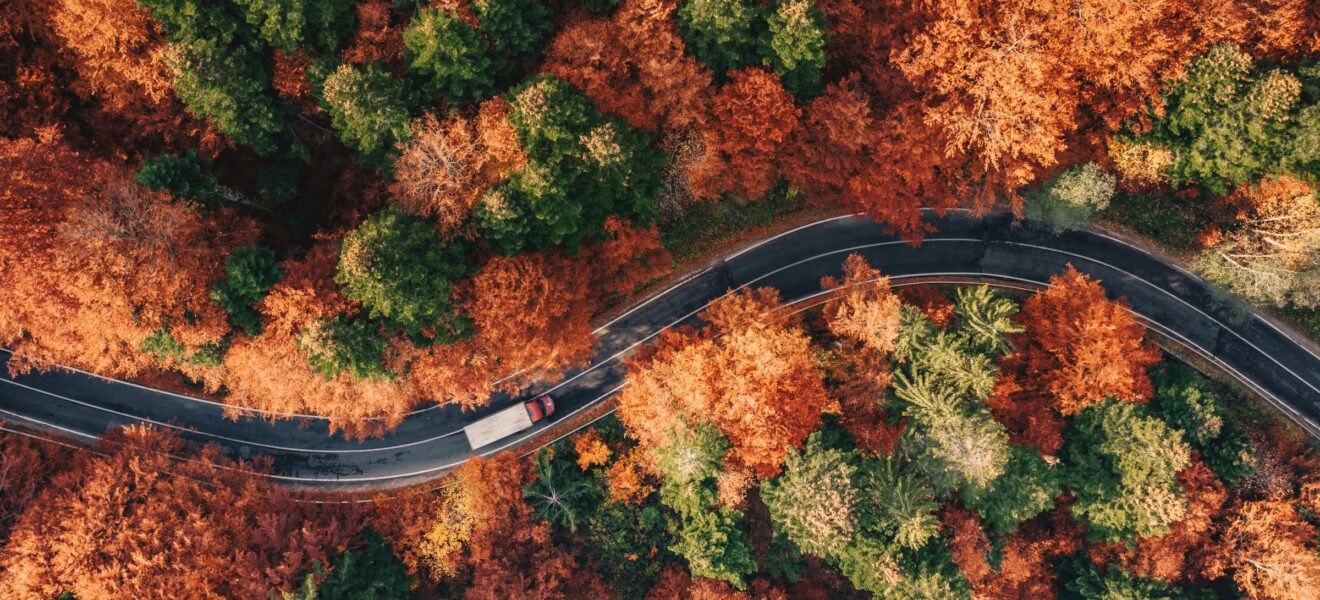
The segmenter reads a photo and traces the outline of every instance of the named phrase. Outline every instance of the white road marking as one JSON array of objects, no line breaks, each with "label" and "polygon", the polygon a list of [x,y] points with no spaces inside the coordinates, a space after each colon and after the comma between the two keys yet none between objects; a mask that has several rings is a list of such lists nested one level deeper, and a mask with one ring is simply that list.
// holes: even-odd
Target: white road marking
[{"label": "white road marking", "polygon": [[[173,425],[104,408],[4,379],[8,383],[82,405],[139,421],[188,432],[197,435],[238,443],[286,451],[325,454],[344,454],[364,452],[384,452],[431,442],[460,433],[461,429],[423,440],[392,446],[368,449],[322,450],[284,447],[236,439]],[[638,346],[650,340],[678,323],[695,315],[715,301],[783,271],[811,261],[832,255],[886,245],[907,244],[903,239],[856,246],[823,253],[783,266],[757,277],[725,293],[622,350],[553,387],[548,391],[554,391],[600,367],[611,363]],[[1310,388],[1319,392],[1314,386],[1232,329],[1173,294],[1146,280],[1097,259],[1057,249],[1018,242],[997,241],[991,242],[1023,246],[1066,255],[1100,264],[1147,284],[1183,303],[1220,327],[1228,330],[1259,353],[1264,355]],[[1167,336],[1180,338],[1206,358],[1278,406],[1304,420],[1317,430],[1314,423],[1291,407],[1271,395],[1205,350],[1171,329],[1132,311],[1137,316],[1165,331]],[[412,473],[366,478],[304,478],[293,476],[267,475],[272,478],[293,481],[338,482],[368,481],[412,477],[456,466],[464,461],[457,462]],[[254,409],[240,407],[151,388],[134,383],[98,375],[74,368],[68,369],[111,381],[180,398],[233,409],[239,412],[264,412]],[[1019,280],[1037,285],[1045,284],[1021,278],[981,272],[977,273],[938,273],[889,276],[891,280],[907,278],[941,276],[990,277]],[[726,259],[731,259],[773,240],[803,229],[857,215],[841,215],[801,226],[759,242],[730,255]],[[708,269],[693,275],[640,303],[596,331],[600,331],[634,311],[705,273]],[[570,417],[606,398],[625,386],[626,382],[566,415]],[[982,243],[981,239],[963,238],[927,238],[926,242],[967,242]],[[481,452],[483,456],[508,448],[529,438],[530,434],[492,450]],[[1096,232],[1091,232],[1148,254],[1144,249],[1114,237]],[[829,292],[828,291],[811,294],[787,304],[791,305]],[[318,415],[294,415],[289,416],[308,418],[326,418]],[[435,409],[437,405],[408,413],[413,414]],[[1165,263],[1186,274],[1191,275],[1174,263]],[[47,426],[62,430],[66,428],[43,423]],[[1277,327],[1265,320],[1265,322],[1277,331]],[[95,438],[87,434],[76,433],[81,436]],[[971,212],[964,209],[951,209],[957,211]]]},{"label": "white road marking", "polygon": [[[1313,433],[1319,429],[1315,423],[1266,391],[1206,350],[1175,331],[1129,308],[1129,312],[1173,337],[1181,339],[1180,344],[1213,363],[1284,411],[1295,423],[1299,418],[1306,423],[1299,423]],[[933,273],[886,276],[891,282],[891,287],[904,287],[910,285],[951,284],[964,284],[968,282],[955,280],[931,281],[928,277],[964,277],[974,279],[988,277],[1025,282],[1035,287],[1012,286],[996,282],[981,282],[982,285],[1028,291],[1049,287],[1048,283],[1014,276],[979,272],[943,272]],[[321,478],[259,474],[267,478],[291,482],[348,483],[417,477],[464,464],[465,460],[445,465],[397,475],[353,478]],[[0,409],[0,413],[8,414],[23,420],[91,439],[98,437]],[[600,415],[545,444],[522,455],[526,456],[577,432],[598,420],[617,411],[613,407]],[[566,416],[570,417],[608,397],[627,385],[626,381]],[[367,503],[376,501],[372,498],[346,501],[294,499],[297,501],[324,504]],[[488,456],[533,437],[534,432],[493,449],[482,452],[481,456]],[[825,295],[817,292],[786,303],[783,307],[792,306]],[[211,466],[257,475],[251,471],[214,464]],[[42,437],[1,427],[0,429],[32,437]],[[902,279],[924,279],[916,282],[903,282]],[[793,311],[799,312],[818,305],[819,303]],[[864,285],[877,280],[870,280],[851,285]],[[67,445],[59,441],[41,438],[56,443]]]},{"label": "white road marking", "polygon": [[1320,395],[1320,389],[1267,353],[1233,329],[1202,311],[1176,295],[1153,283],[1101,260],[1070,252],[1032,244],[1005,241],[1001,243],[1050,251],[1085,260],[1107,267],[1143,283],[1176,300],[1207,319],[1221,328],[1228,331],[1260,354],[1268,358],[1277,365]]}]

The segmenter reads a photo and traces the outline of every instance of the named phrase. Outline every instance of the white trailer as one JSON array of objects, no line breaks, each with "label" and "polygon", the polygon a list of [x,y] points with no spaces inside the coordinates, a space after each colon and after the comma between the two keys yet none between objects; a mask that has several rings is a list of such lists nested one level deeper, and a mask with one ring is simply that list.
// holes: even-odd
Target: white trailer
[{"label": "white trailer", "polygon": [[468,425],[463,429],[471,448],[475,450],[511,435],[528,429],[536,422],[554,412],[554,402],[547,395],[527,402],[521,402]]}]

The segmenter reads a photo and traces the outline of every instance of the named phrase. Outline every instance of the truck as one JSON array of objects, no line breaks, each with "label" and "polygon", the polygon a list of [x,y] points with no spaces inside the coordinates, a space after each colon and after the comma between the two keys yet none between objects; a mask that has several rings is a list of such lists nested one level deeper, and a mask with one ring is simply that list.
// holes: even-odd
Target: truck
[{"label": "truck", "polygon": [[554,413],[555,407],[553,399],[547,394],[534,399],[516,404],[465,426],[464,431],[471,448],[475,450],[511,435],[525,430]]}]

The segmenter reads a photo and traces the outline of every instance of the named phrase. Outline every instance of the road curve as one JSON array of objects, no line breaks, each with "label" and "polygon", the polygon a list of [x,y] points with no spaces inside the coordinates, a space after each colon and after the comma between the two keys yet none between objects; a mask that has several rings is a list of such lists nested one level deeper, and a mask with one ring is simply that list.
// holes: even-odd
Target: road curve
[{"label": "road curve", "polygon": [[[597,330],[599,352],[587,368],[569,373],[561,382],[531,391],[554,393],[560,420],[602,401],[623,386],[622,357],[666,327],[689,321],[710,301],[741,286],[769,286],[779,289],[785,301],[800,301],[819,293],[821,277],[840,274],[845,256],[857,252],[897,283],[916,277],[984,277],[1039,286],[1070,264],[1100,280],[1111,296],[1126,296],[1135,312],[1158,331],[1213,362],[1257,392],[1313,435],[1320,435],[1320,356],[1264,319],[1209,288],[1202,280],[1150,253],[1101,232],[1079,231],[1056,235],[1014,225],[1011,215],[995,214],[979,219],[953,212],[944,218],[930,214],[926,219],[939,230],[916,249],[884,232],[884,227],[864,218],[842,217],[817,222],[757,242],[722,257],[689,278],[639,304]],[[451,470],[472,454],[461,427],[515,401],[503,396],[494,398],[491,407],[464,413],[451,405],[417,411],[386,437],[359,442],[329,435],[323,419],[227,419],[218,404],[80,372],[63,370],[16,377],[0,376],[0,419],[90,441],[111,427],[143,421],[182,430],[185,437],[219,444],[235,457],[270,456],[273,462],[272,478],[293,485],[334,489],[386,488],[415,483]],[[513,447],[544,428],[540,426],[478,450],[484,455]]]}]

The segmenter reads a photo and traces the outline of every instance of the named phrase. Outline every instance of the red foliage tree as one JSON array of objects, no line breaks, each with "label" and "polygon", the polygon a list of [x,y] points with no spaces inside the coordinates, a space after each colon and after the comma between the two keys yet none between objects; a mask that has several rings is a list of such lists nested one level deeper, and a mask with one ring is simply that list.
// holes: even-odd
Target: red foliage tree
[{"label": "red foliage tree", "polygon": [[888,278],[881,275],[880,271],[872,267],[859,254],[852,254],[845,260],[843,280],[826,277],[821,283],[823,290],[837,290],[830,302],[825,305],[824,316],[828,327],[834,335],[856,341],[877,352],[887,353],[892,351],[899,332],[900,300],[891,293]]},{"label": "red foliage tree", "polygon": [[659,230],[654,226],[645,229],[636,227],[616,217],[610,217],[604,226],[610,236],[608,240],[584,247],[583,261],[591,266],[593,281],[591,286],[600,300],[608,300],[612,296],[626,296],[638,291],[642,286],[671,272],[673,259],[661,242]]},{"label": "red foliage tree", "polygon": [[78,75],[72,88],[80,97],[95,101],[101,111],[112,118],[87,119],[88,124],[102,132],[122,150],[128,140],[155,148],[162,139],[177,150],[199,145],[213,153],[229,145],[202,121],[190,115],[176,97],[166,57],[168,50],[156,23],[145,10],[132,0],[60,0],[50,4],[50,26],[72,57],[72,64]]},{"label": "red foliage tree", "polygon": [[786,166],[786,175],[794,185],[803,189],[816,200],[826,203],[843,201],[848,191],[847,182],[864,170],[876,141],[873,131],[876,119],[868,92],[860,84],[858,75],[854,74],[828,86],[822,95],[816,98],[805,110],[800,132],[794,136],[792,158]]},{"label": "red foliage tree", "polygon": [[880,406],[880,400],[892,381],[888,355],[855,343],[846,343],[828,357],[825,368],[831,396],[837,400],[840,423],[853,437],[856,447],[867,455],[890,455],[905,428],[905,420],[890,426],[888,413]]},{"label": "red foliage tree", "polygon": [[17,522],[0,561],[0,593],[6,597],[53,597],[68,591],[81,598],[208,597],[263,597],[271,591],[292,589],[316,559],[322,561],[345,547],[358,531],[359,519],[350,508],[296,502],[287,489],[271,485],[259,474],[209,448],[179,462],[170,457],[193,455],[176,436],[145,428],[131,428],[107,435],[98,448],[105,456],[80,455],[68,472],[58,476]]},{"label": "red foliage tree", "polygon": [[602,112],[623,117],[635,128],[647,130],[679,130],[701,125],[705,122],[712,88],[712,73],[687,52],[674,20],[677,3],[667,0],[624,0],[609,19],[577,18],[561,29],[549,45],[544,70],[574,84],[591,98]]},{"label": "red foliage tree", "polygon": [[1069,502],[1059,502],[1054,510],[1026,522],[1005,541],[998,570],[990,577],[981,581],[974,591],[978,596],[992,599],[1017,600],[1023,598],[1054,597],[1057,575],[1052,568],[1051,562],[1054,558],[1070,554],[1084,547],[1086,536],[1085,528],[1073,521],[1069,515]]},{"label": "red foliage tree", "polygon": [[619,397],[619,416],[648,450],[663,447],[680,420],[692,422],[707,420],[725,434],[731,445],[728,458],[764,477],[774,476],[788,451],[800,447],[809,433],[818,427],[826,396],[821,374],[817,371],[808,339],[799,325],[774,311],[780,302],[776,291],[765,288],[728,296],[711,304],[701,317],[710,325],[700,332],[666,332],[648,355],[637,358],[629,366],[629,385]]},{"label": "red foliage tree", "polygon": [[899,289],[898,294],[903,303],[919,308],[925,317],[937,326],[946,327],[951,324],[955,313],[954,307],[947,297],[936,288],[928,285],[905,286]]},{"label": "red foliage tree", "polygon": [[1003,361],[1000,377],[996,383],[993,395],[985,402],[993,415],[1008,429],[1011,443],[1034,446],[1044,455],[1054,455],[1063,447],[1063,432],[1068,423],[1054,409],[1053,397],[1032,387],[1028,389],[1019,383],[1018,366],[1010,361]]},{"label": "red foliage tree", "polygon": [[579,363],[590,356],[594,341],[590,320],[595,308],[590,289],[592,274],[587,263],[564,256],[538,253],[492,258],[477,275],[465,282],[459,293],[462,306],[475,321],[475,340],[484,353],[492,357],[503,375],[521,371],[528,378]]},{"label": "red foliage tree", "polygon": [[357,29],[353,38],[340,55],[345,62],[364,64],[374,62],[401,62],[403,58],[403,26],[393,21],[391,11],[392,3],[387,0],[365,0],[356,4],[357,18]]},{"label": "red foliage tree", "polygon": [[138,351],[139,344],[160,327],[168,327],[176,339],[190,348],[219,341],[228,330],[227,315],[209,298],[209,290],[223,275],[223,260],[229,248],[253,243],[257,230],[249,220],[226,213],[199,213],[187,204],[139,187],[122,169],[84,158],[51,136],[43,140],[0,141],[0,208],[7,217],[0,231],[0,273],[8,283],[0,293],[0,339],[29,365],[56,363],[78,366],[108,374],[134,374],[151,364],[151,359]]},{"label": "red foliage tree", "polygon": [[72,83],[66,72],[65,57],[58,47],[57,36],[49,28],[49,3],[39,0],[13,0],[0,7],[0,116],[0,134],[9,137],[25,137],[34,135],[38,129],[55,125],[72,109],[71,100],[65,92]]},{"label": "red foliage tree", "polygon": [[712,117],[703,132],[705,152],[688,173],[689,184],[697,198],[714,199],[726,192],[745,200],[756,199],[768,192],[779,180],[786,144],[798,126],[799,112],[791,95],[787,92],[774,74],[762,68],[750,68],[730,73],[730,81],[722,87],[712,100]]},{"label": "red foliage tree", "polygon": [[[38,495],[58,469],[71,463],[74,453],[70,447],[43,441],[33,436],[0,431],[0,540],[7,539],[10,527]],[[0,420],[0,426],[5,426],[4,422]]]},{"label": "red foliage tree", "polygon": [[1019,319],[1027,330],[1016,336],[1015,343],[1024,374],[1021,380],[1052,396],[1057,410],[1064,415],[1075,414],[1087,405],[1111,397],[1130,402],[1145,402],[1153,392],[1145,369],[1162,359],[1158,347],[1144,339],[1145,328],[1128,309],[1125,300],[1108,301],[1100,284],[1070,267],[1065,272],[1051,278],[1049,289],[1030,298],[1023,305]]},{"label": "red foliage tree", "polygon": [[302,112],[315,114],[321,110],[314,96],[314,87],[307,75],[307,71],[310,66],[310,60],[304,51],[288,53],[281,49],[276,49],[273,54],[272,67],[272,86],[279,96],[296,104]]},{"label": "red foliage tree", "polygon": [[983,587],[992,575],[992,570],[987,561],[987,555],[990,550],[990,545],[976,512],[949,503],[943,507],[939,515],[940,521],[949,533],[949,548],[955,563],[975,588]]}]

